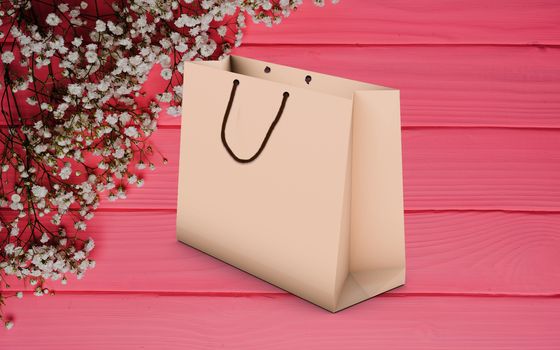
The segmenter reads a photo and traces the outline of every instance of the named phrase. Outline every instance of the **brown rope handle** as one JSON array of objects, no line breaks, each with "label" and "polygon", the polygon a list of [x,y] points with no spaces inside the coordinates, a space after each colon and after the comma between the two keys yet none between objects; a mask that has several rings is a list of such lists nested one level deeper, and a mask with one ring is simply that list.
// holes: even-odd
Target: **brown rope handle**
[{"label": "brown rope handle", "polygon": [[284,110],[289,94],[288,92],[284,92],[282,101],[279,109],[277,114],[275,118],[271,124],[259,148],[255,154],[249,158],[239,158],[232,150],[228,144],[225,133],[226,126],[233,103],[236,91],[240,83],[238,79],[233,80],[233,84],[229,100],[224,116],[221,129],[221,139],[224,146],[231,157],[238,162],[243,163],[248,163],[253,161],[258,158],[261,153],[264,149],[273,131],[280,119]]}]

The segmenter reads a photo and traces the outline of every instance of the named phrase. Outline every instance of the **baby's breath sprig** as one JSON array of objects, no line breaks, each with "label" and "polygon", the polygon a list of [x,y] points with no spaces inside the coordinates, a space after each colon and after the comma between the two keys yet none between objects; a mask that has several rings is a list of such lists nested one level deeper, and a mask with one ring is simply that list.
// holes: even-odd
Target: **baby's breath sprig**
[{"label": "baby's breath sprig", "polygon": [[[103,192],[110,200],[125,199],[128,187],[143,186],[142,169],[155,169],[155,157],[161,157],[161,163],[166,164],[168,160],[149,144],[149,136],[156,131],[158,118],[164,104],[168,115],[179,116],[182,93],[182,63],[187,60],[202,60],[222,58],[241,43],[246,14],[258,23],[277,24],[300,4],[303,0],[179,0],[81,1],[9,0],[0,2],[0,272],[0,319],[8,330],[13,327],[13,321],[2,314],[2,305],[8,297],[24,297],[22,291],[8,293],[9,284],[19,282],[36,296],[53,294],[45,283],[58,280],[65,285],[70,274],[79,278],[96,265],[90,254],[94,247],[93,238],[82,239],[79,231],[84,231],[99,205]],[[155,65],[160,67],[161,78],[165,81],[164,89],[149,97],[142,87]],[[314,0],[315,5],[322,6],[324,0]]]}]

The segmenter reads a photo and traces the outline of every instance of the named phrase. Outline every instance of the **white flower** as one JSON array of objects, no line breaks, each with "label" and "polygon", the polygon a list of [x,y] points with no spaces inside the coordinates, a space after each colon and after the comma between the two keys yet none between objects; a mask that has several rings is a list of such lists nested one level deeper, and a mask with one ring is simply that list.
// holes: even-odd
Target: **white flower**
[{"label": "white flower", "polygon": [[211,56],[215,51],[217,46],[216,42],[213,40],[209,40],[209,42],[205,45],[202,46],[200,50],[202,56],[207,57]]},{"label": "white flower", "polygon": [[102,92],[104,92],[108,90],[109,88],[109,84],[106,80],[101,80],[97,86],[97,89]]},{"label": "white flower", "polygon": [[104,32],[106,29],[106,23],[101,20],[97,20],[96,23],[95,30],[98,32]]},{"label": "white flower", "polygon": [[68,86],[68,90],[70,94],[77,96],[81,96],[82,94],[82,87],[78,84],[69,84]]},{"label": "white flower", "polygon": [[78,52],[74,51],[73,51],[69,53],[66,58],[72,63],[76,63],[78,61],[79,57],[79,56]]},{"label": "white flower", "polygon": [[23,292],[19,291],[16,293],[16,297],[19,299],[22,299],[24,295]]},{"label": "white flower", "polygon": [[166,92],[159,95],[158,98],[161,102],[168,103],[170,102],[172,98],[172,94],[168,92]]},{"label": "white flower", "polygon": [[48,147],[46,144],[40,144],[36,146],[35,147],[34,149],[37,154],[40,154],[46,151]]},{"label": "white flower", "polygon": [[5,253],[8,255],[12,255],[14,253],[15,245],[12,243],[8,243],[4,248]]},{"label": "white flower", "polygon": [[120,121],[123,125],[129,122],[131,118],[131,116],[128,112],[124,112],[120,114],[119,119]]},{"label": "white flower", "polygon": [[143,60],[142,56],[139,55],[135,55],[129,59],[129,62],[134,66],[139,66],[143,61]]},{"label": "white flower", "polygon": [[43,243],[43,244],[48,242],[49,241],[49,237],[45,231],[41,237],[40,242]]},{"label": "white flower", "polygon": [[19,235],[19,227],[17,226],[12,226],[11,230],[10,231],[10,235],[14,237]]},{"label": "white flower", "polygon": [[161,73],[162,78],[166,80],[170,80],[172,77],[172,70],[168,68],[166,68],[162,70]]},{"label": "white flower", "polygon": [[92,238],[89,238],[84,246],[84,250],[87,252],[90,252],[95,246],[94,242]]},{"label": "white flower", "polygon": [[130,39],[126,38],[118,41],[118,44],[128,49],[130,49],[131,48],[133,43],[132,42]]},{"label": "white flower", "polygon": [[125,154],[125,152],[123,148],[120,148],[116,150],[115,151],[113,154],[115,158],[119,159],[123,158],[123,157]]},{"label": "white flower", "polygon": [[175,48],[178,52],[182,53],[188,50],[188,45],[186,43],[182,42],[175,46]]},{"label": "white flower", "polygon": [[115,25],[112,21],[108,21],[107,23],[107,27],[108,27],[110,32],[117,36],[123,35],[124,31],[121,26]]},{"label": "white flower", "polygon": [[183,21],[185,25],[189,27],[193,27],[199,24],[200,23],[200,19],[193,17],[185,15],[181,15],[184,16]]},{"label": "white flower", "polygon": [[86,223],[82,221],[79,221],[75,222],[74,226],[78,231],[82,231],[86,230],[87,225],[86,224]]},{"label": "white flower", "polygon": [[82,44],[83,40],[81,37],[76,37],[72,40],[71,44],[77,47],[78,47]]},{"label": "white flower", "polygon": [[163,54],[159,56],[159,62],[162,67],[166,67],[164,68],[170,67],[171,63],[171,58],[169,55]]},{"label": "white flower", "polygon": [[125,128],[124,132],[125,134],[126,135],[133,138],[137,138],[138,137],[138,133],[137,129],[133,126],[128,126],[130,127]]},{"label": "white flower", "polygon": [[181,113],[180,109],[176,106],[171,106],[167,108],[167,114],[171,115],[172,116],[177,116],[181,114]]},{"label": "white flower", "polygon": [[33,96],[29,97],[26,100],[27,103],[32,106],[37,105],[37,99]]},{"label": "white flower", "polygon": [[69,11],[69,5],[65,3],[62,3],[58,5],[59,10],[64,13],[65,12]]},{"label": "white flower", "polygon": [[33,185],[32,188],[32,192],[35,197],[39,198],[43,198],[47,195],[48,191],[46,187],[35,185]]},{"label": "white flower", "polygon": [[222,37],[224,37],[226,35],[227,31],[227,27],[225,26],[220,26],[217,30],[218,34]]},{"label": "white flower", "polygon": [[69,178],[71,174],[72,171],[70,166],[65,166],[60,170],[59,174],[60,178],[65,180]]},{"label": "white flower", "polygon": [[6,321],[4,325],[7,330],[9,330],[13,328],[14,324],[14,322],[10,320],[8,321]]},{"label": "white flower", "polygon": [[92,64],[96,62],[98,60],[98,56],[96,52],[92,51],[87,51],[85,54],[85,55],[87,62]]},{"label": "white flower", "polygon": [[171,48],[172,44],[171,41],[166,38],[164,38],[160,40],[159,43],[163,49],[167,49]]},{"label": "white flower", "polygon": [[56,14],[52,13],[51,13],[47,15],[46,20],[47,24],[51,26],[56,26],[62,22],[62,21]]},{"label": "white flower", "polygon": [[111,114],[106,117],[106,119],[107,123],[111,125],[115,125],[118,121],[118,119],[116,115],[115,114]]},{"label": "white flower", "polygon": [[14,54],[10,51],[4,51],[6,52],[2,53],[1,58],[2,62],[6,64],[10,64],[15,58]]},{"label": "white flower", "polygon": [[21,199],[21,196],[19,194],[15,193],[13,195],[12,193],[11,199],[13,203],[19,203]]}]

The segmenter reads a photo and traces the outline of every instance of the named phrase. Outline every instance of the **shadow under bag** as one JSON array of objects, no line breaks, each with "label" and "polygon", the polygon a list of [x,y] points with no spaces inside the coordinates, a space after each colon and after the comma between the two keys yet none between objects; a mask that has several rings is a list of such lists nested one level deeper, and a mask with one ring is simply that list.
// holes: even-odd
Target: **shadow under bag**
[{"label": "shadow under bag", "polygon": [[405,283],[405,260],[400,115],[398,90],[235,56],[219,61],[185,62],[179,173],[177,220],[177,239],[332,312],[338,311]]}]

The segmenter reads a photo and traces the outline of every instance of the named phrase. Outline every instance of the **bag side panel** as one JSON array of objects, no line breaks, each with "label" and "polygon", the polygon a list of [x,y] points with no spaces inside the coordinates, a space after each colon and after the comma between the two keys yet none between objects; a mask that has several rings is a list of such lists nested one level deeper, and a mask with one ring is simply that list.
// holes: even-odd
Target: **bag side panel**
[{"label": "bag side panel", "polygon": [[350,272],[336,309],[341,309],[401,285],[405,283],[405,255],[402,165],[399,90],[386,90],[384,91],[358,91],[354,93],[352,164],[352,186],[350,236]]}]

